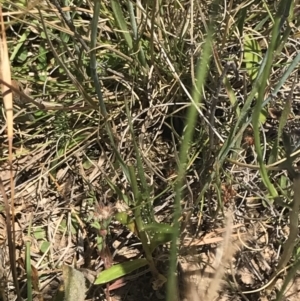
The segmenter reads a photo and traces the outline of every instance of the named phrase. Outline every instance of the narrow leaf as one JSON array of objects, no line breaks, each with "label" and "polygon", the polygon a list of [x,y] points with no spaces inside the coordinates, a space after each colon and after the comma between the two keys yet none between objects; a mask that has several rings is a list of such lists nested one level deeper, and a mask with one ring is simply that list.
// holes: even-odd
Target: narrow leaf
[{"label": "narrow leaf", "polygon": [[247,72],[252,82],[253,81],[255,80],[258,74],[259,66],[259,62],[261,61],[262,55],[261,49],[257,41],[250,35],[245,35],[244,38],[244,60],[246,67]]},{"label": "narrow leaf", "polygon": [[118,25],[121,30],[126,42],[130,49],[132,49],[133,45],[132,38],[130,34],[124,17],[123,14],[119,1],[113,0],[111,0],[111,4],[115,19]]},{"label": "narrow leaf", "polygon": [[96,280],[94,284],[98,284],[98,285],[107,283],[126,275],[148,264],[146,258],[141,258],[143,259],[136,259],[132,261],[130,261],[115,265],[108,269],[101,272],[100,273]]}]

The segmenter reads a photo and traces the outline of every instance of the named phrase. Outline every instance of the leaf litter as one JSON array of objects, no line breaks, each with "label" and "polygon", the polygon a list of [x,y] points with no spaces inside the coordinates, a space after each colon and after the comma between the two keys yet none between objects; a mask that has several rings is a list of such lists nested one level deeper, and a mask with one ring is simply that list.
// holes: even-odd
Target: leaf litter
[{"label": "leaf litter", "polygon": [[[58,111],[45,114],[39,121],[21,120],[17,123],[15,146],[16,203],[15,203],[18,258],[24,258],[24,243],[27,238],[28,223],[33,223],[33,238],[35,229],[43,228],[43,237],[31,239],[31,260],[39,275],[40,291],[45,295],[43,300],[51,300],[64,280],[61,276],[61,264],[85,268],[97,275],[107,266],[140,257],[143,252],[139,239],[118,222],[110,222],[110,233],[102,237],[112,253],[113,261],[103,262],[112,258],[107,254],[99,256],[96,240],[97,232],[90,222],[98,220],[95,203],[103,204],[102,210],[107,206],[118,207],[120,202],[127,213],[130,208],[122,196],[130,194],[130,186],[120,171],[116,172],[114,155],[103,125],[99,121],[97,113],[91,111],[81,115],[80,111],[65,115]],[[287,212],[286,207],[268,205],[261,181],[256,171],[230,164],[223,167],[221,190],[223,202],[221,206],[225,214],[231,213],[234,220],[226,224],[220,211],[216,187],[210,187],[207,192],[203,211],[199,210],[197,200],[211,167],[210,161],[215,155],[202,149],[209,132],[200,121],[196,130],[200,138],[193,148],[195,157],[190,163],[191,168],[186,177],[186,193],[182,202],[183,209],[190,212],[190,222],[186,224],[185,238],[182,242],[178,264],[179,282],[186,283],[181,291],[191,296],[188,300],[243,300],[245,296],[250,300],[275,300],[273,295],[266,296],[259,290],[267,281],[279,259],[281,244],[288,237]],[[180,143],[178,138],[183,132],[185,107],[188,103],[176,80],[163,72],[164,67],[156,74],[149,75],[152,88],[130,74],[126,66],[117,71],[123,71],[122,77],[135,85],[130,92],[120,85],[120,78],[106,70],[110,78],[102,78],[111,107],[111,113],[115,122],[115,134],[119,141],[118,147],[127,163],[136,161],[132,155],[132,139],[129,134],[127,117],[120,101],[125,96],[134,99],[130,104],[134,118],[133,122],[144,162],[147,181],[153,188],[154,202],[158,222],[171,223],[173,194],[172,190],[173,178],[176,173],[176,155]],[[141,295],[150,300],[161,299],[160,291],[153,291],[149,272],[145,271],[145,275],[139,276],[132,281],[118,280],[127,284],[120,288],[112,283],[106,288],[93,287],[88,293],[87,299],[96,299],[96,295],[104,299],[108,297],[107,291],[112,293],[112,298],[123,300],[138,300]],[[278,98],[272,101],[264,124],[265,134],[269,144],[264,146],[270,151],[272,142],[272,134],[278,130],[278,121],[283,103],[288,99],[292,82],[290,78],[280,92]],[[225,138],[232,123],[231,119],[235,111],[228,100],[228,91],[222,85],[213,120],[218,130]],[[238,79],[228,70],[228,78],[232,85],[239,106],[243,105],[243,98],[252,85],[245,81],[244,71],[240,64]],[[256,164],[252,133],[248,130],[246,142],[238,157],[241,163]],[[213,87],[206,87],[204,110],[209,115],[209,100],[217,78],[217,70],[211,68],[208,81]],[[76,104],[78,95],[72,91],[57,91],[52,77],[48,93],[65,95],[56,102],[71,99]],[[281,64],[294,56],[294,43],[291,39],[278,59]],[[10,193],[6,161],[2,160],[0,172],[8,196]],[[286,129],[297,140],[298,119],[289,117]],[[293,92],[292,109],[296,117],[299,112],[299,88],[297,84]],[[223,60],[235,53],[238,47],[228,43],[220,54]],[[286,294],[286,300],[293,301],[297,296],[297,277]],[[282,75],[282,68],[274,68],[270,80],[270,88]],[[18,261],[20,284],[25,285],[24,263]],[[27,82],[34,92],[41,90],[43,81],[41,77],[37,82]],[[167,244],[158,248],[154,257],[158,258],[168,252]],[[1,136],[1,154],[6,157],[7,138]],[[188,50],[189,54],[178,63],[189,67],[192,51]],[[164,260],[158,261],[163,273],[166,273],[168,259],[166,255]],[[258,36],[260,53],[265,51],[264,36]],[[72,127],[71,136],[65,135],[63,124]],[[285,181],[283,173],[273,175],[275,181]],[[27,116],[34,105],[30,104],[24,109]],[[113,24],[105,34],[112,38]],[[252,63],[253,70],[250,76],[255,76],[256,70]],[[233,12],[237,13],[238,6],[233,6]],[[27,217],[34,212],[32,221]],[[1,120],[1,126],[5,130],[5,123]],[[191,246],[192,254],[185,250]],[[279,277],[277,290],[280,286],[281,277]],[[36,45],[31,45],[34,54]],[[253,8],[260,7],[255,2]],[[162,22],[172,22],[168,18]],[[256,290],[251,295],[246,292]],[[35,28],[35,33],[41,32]]]}]

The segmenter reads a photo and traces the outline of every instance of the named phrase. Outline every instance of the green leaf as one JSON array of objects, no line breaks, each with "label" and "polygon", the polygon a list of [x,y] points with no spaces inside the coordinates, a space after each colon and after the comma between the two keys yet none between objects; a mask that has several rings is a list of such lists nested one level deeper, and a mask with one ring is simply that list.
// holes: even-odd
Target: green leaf
[{"label": "green leaf", "polygon": [[259,119],[260,123],[264,124],[265,123],[267,118],[267,114],[268,114],[266,109],[264,107],[261,111]]},{"label": "green leaf", "polygon": [[144,230],[150,233],[151,238],[150,241],[150,249],[152,253],[158,246],[166,243],[171,241],[172,240],[172,236],[174,232],[174,227],[164,223],[152,223],[144,226]]},{"label": "green leaf", "polygon": [[[17,43],[16,43],[12,53],[10,57],[10,60],[13,61],[16,56],[19,61],[19,58],[22,54],[18,56],[18,54],[20,50],[24,44],[27,40],[28,36],[29,35],[31,31],[28,28],[22,35]],[[27,58],[27,51],[26,49],[26,53],[22,59],[22,60],[26,60]]]},{"label": "green leaf", "polygon": [[155,233],[153,237],[151,238],[151,242],[150,247],[151,253],[160,245],[165,244],[171,241],[172,239],[172,233]]},{"label": "green leaf", "polygon": [[152,223],[144,225],[144,230],[149,231],[151,231],[157,233],[161,233],[172,234],[174,232],[174,228],[168,224],[162,223]]},{"label": "green leaf", "polygon": [[101,250],[99,251],[103,250],[104,244],[103,238],[101,236],[97,236],[96,240],[97,242],[97,246],[98,250]]},{"label": "green leaf", "polygon": [[90,160],[85,160],[82,165],[85,170],[87,170],[91,168],[93,164],[92,163]]},{"label": "green leaf", "polygon": [[97,278],[94,284],[98,285],[107,283],[126,275],[138,269],[147,265],[148,264],[147,259],[143,258],[141,259],[137,259],[119,264],[115,265],[108,269],[101,272],[100,273]]},{"label": "green leaf", "polygon": [[252,82],[253,81],[254,81],[257,77],[260,66],[259,64],[262,58],[262,54],[261,49],[257,41],[250,35],[245,35],[244,38],[244,64],[245,62],[247,72]]},{"label": "green leaf", "polygon": [[50,245],[50,242],[46,241],[42,242],[42,243],[40,247],[40,251],[43,253],[47,252],[48,249]]},{"label": "green leaf", "polygon": [[70,35],[63,32],[61,32],[60,35],[61,40],[65,43],[68,43],[70,39]]},{"label": "green leaf", "polygon": [[38,117],[42,117],[46,115],[44,111],[42,111],[38,110],[34,112],[34,116],[38,118]]},{"label": "green leaf", "polygon": [[247,12],[248,6],[245,6],[245,7],[239,10],[237,14],[237,27],[240,35],[244,34],[243,33],[244,26],[247,15]]},{"label": "green leaf", "polygon": [[35,229],[33,233],[34,236],[37,240],[44,239],[46,236],[45,230],[41,227],[39,227]]},{"label": "green leaf", "polygon": [[120,222],[120,223],[128,228],[131,232],[136,233],[135,225],[134,220],[133,218],[129,216],[126,212],[119,212],[115,214],[115,219]]},{"label": "green leaf", "polygon": [[25,7],[26,9],[27,5],[27,1],[25,0],[18,0],[16,4],[21,7]]},{"label": "green leaf", "polygon": [[114,15],[116,21],[118,25],[121,30],[125,40],[130,49],[132,49],[133,45],[132,38],[129,32],[121,7],[118,0],[111,0],[111,5]]},{"label": "green leaf", "polygon": [[63,232],[64,231],[65,231],[67,227],[66,221],[67,220],[63,219],[60,224],[59,226],[59,230]]},{"label": "green leaf", "polygon": [[99,222],[98,221],[94,221],[91,225],[92,227],[98,230],[102,229],[101,228],[101,226]]},{"label": "green leaf", "polygon": [[17,55],[16,59],[17,57],[17,62],[19,63],[23,63],[27,60],[28,56],[28,49],[24,47],[22,47],[20,51],[22,51]]},{"label": "green leaf", "polygon": [[41,42],[39,45],[38,52],[39,50],[39,54],[37,58],[39,62],[39,68],[42,69],[46,68],[47,66],[47,54],[48,52],[45,46],[45,42]]}]

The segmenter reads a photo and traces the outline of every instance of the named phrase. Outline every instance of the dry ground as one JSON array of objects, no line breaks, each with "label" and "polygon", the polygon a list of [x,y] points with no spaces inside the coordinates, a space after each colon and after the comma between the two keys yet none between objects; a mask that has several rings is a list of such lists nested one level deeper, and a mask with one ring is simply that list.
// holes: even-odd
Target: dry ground
[{"label": "dry ground", "polygon": [[[182,3],[177,8],[177,1],[170,1],[170,6],[164,6],[164,14],[154,20],[161,25],[154,29],[163,41],[151,43],[151,30],[142,16],[140,22],[146,27],[142,40],[150,70],[145,73],[132,52],[127,51],[122,33],[114,19],[109,1],[103,1],[99,24],[99,75],[109,117],[105,120],[91,107],[80,109],[88,104],[80,90],[58,66],[40,23],[29,23],[40,19],[34,4],[30,7],[28,16],[20,20],[11,15],[12,25],[6,29],[11,52],[18,53],[12,61],[13,75],[22,91],[45,104],[77,107],[72,110],[54,109],[42,111],[15,94],[14,155],[15,205],[16,265],[22,298],[28,298],[27,286],[26,247],[30,254],[34,300],[59,300],[59,291],[63,282],[62,264],[76,266],[89,280],[86,300],[165,300],[165,286],[154,291],[152,274],[143,268],[107,285],[92,285],[96,275],[109,266],[143,256],[144,252],[139,239],[130,226],[126,227],[114,218],[117,212],[133,212],[124,199],[133,197],[132,188],[121,169],[110,141],[105,122],[111,121],[117,149],[126,164],[136,165],[137,160],[133,145],[135,139],[141,156],[146,180],[151,189],[152,207],[156,223],[172,223],[174,196],[174,182],[177,176],[178,156],[190,101],[162,54],[161,45],[169,52],[169,57],[187,90],[191,92],[195,84],[194,73],[210,14],[210,5],[203,3],[195,3],[193,19],[188,19],[191,2]],[[238,149],[232,148],[230,154],[238,164],[226,160],[216,171],[216,161],[223,142],[217,137],[199,114],[189,154],[189,161],[183,189],[180,244],[177,270],[178,286],[174,291],[174,300],[249,300],[258,301],[274,300],[288,272],[282,270],[274,288],[267,290],[268,284],[282,253],[282,246],[290,231],[289,212],[283,203],[293,199],[292,183],[285,170],[270,171],[269,175],[284,201],[270,204],[268,192],[257,169],[257,157],[251,124],[244,130]],[[199,108],[203,115],[213,123],[224,142],[236,121],[236,108],[242,108],[253,87],[243,57],[245,35],[252,34],[259,43],[261,56],[266,53],[273,23],[268,18],[267,6],[275,14],[277,1],[225,1],[219,5],[212,56],[206,83],[203,88],[203,101]],[[280,118],[288,101],[291,107],[284,130],[292,139],[293,147],[297,146],[299,138],[300,88],[298,68],[295,68],[279,91],[265,107],[265,118],[260,129],[265,164],[269,160],[278,132]],[[96,103],[97,99],[93,83],[86,71],[89,67],[88,57],[77,53],[73,41],[59,42],[69,30],[54,10],[53,2],[40,4],[55,49],[65,60],[68,68],[80,81],[84,90]],[[289,36],[277,56],[269,77],[265,97],[269,97],[286,70],[286,64],[296,57],[299,47],[298,19],[294,16]],[[15,292],[11,276],[6,237],[5,214],[0,214],[3,265],[0,269],[4,287],[3,300],[14,300]],[[5,118],[0,119],[0,173],[7,195],[11,195]],[[74,17],[75,26],[86,38],[93,6],[88,1],[77,6],[83,15]],[[167,276],[169,257],[169,242],[155,249],[154,258],[159,271]],[[290,283],[283,300],[292,301],[299,299],[299,276]],[[246,13],[254,16],[244,20],[243,31],[238,32],[242,16],[239,12],[243,6],[247,7]],[[131,135],[125,100],[129,105],[135,137]],[[27,29],[31,30],[18,52],[15,46]],[[106,222],[110,223],[101,233],[94,224]],[[11,4],[10,8],[6,7],[6,13],[25,9]],[[99,250],[98,236],[105,240],[106,246]],[[297,261],[297,245],[289,264]],[[233,105],[229,98],[230,92],[235,95],[237,103]],[[278,158],[285,157],[281,141]],[[217,172],[216,177],[210,182],[211,172]],[[153,9],[149,3],[149,15]],[[299,8],[296,0],[295,12]]]}]

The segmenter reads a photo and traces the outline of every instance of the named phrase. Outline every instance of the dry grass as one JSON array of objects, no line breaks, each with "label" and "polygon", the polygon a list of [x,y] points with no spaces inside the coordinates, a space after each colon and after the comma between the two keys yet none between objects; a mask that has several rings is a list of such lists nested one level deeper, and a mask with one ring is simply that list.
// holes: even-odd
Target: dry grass
[{"label": "dry grass", "polygon": [[[199,285],[190,288],[188,300],[217,300],[221,298],[236,300],[258,300],[266,294],[265,288],[282,253],[282,245],[289,235],[288,211],[286,205],[293,197],[292,182],[283,164],[275,163],[288,155],[280,137],[283,130],[291,135],[294,149],[298,141],[299,89],[297,64],[284,80],[289,64],[297,59],[299,39],[298,14],[290,14],[281,31],[281,43],[276,44],[275,54],[263,93],[264,107],[259,134],[263,162],[277,167],[267,171],[267,177],[279,195],[274,203],[262,169],[255,139],[257,128],[253,122],[260,91],[253,100],[247,101],[256,86],[253,77],[258,71],[256,64],[251,71],[245,60],[246,39],[250,37],[256,48],[254,60],[265,56],[270,45],[279,1],[229,1],[212,3],[192,1],[170,1],[159,6],[158,1],[143,1],[138,5],[121,0],[121,11],[128,30],[121,29],[124,25],[113,1],[101,1],[96,25],[98,30],[93,45],[92,20],[94,3],[87,1],[75,7],[66,4],[63,10],[74,24],[68,24],[53,2],[31,2],[26,6],[8,1],[1,1],[11,67],[1,59],[2,80],[10,84],[11,77],[20,84],[10,87],[14,95],[14,125],[9,116],[1,120],[0,176],[8,199],[15,199],[9,206],[15,219],[13,223],[16,260],[11,259],[4,269],[7,275],[9,300],[14,298],[18,291],[23,299],[52,300],[62,280],[62,265],[66,264],[84,270],[92,283],[98,274],[116,264],[146,256],[147,260],[153,256],[152,273],[163,282],[161,275],[167,276],[169,243],[172,233],[167,226],[173,223],[175,190],[183,138],[190,120],[187,115],[197,94],[199,60],[212,23],[214,32],[207,78],[200,90],[203,95],[196,107],[198,116],[186,156],[186,172],[182,186],[179,257],[184,261],[192,248],[192,256],[212,264],[208,288],[199,292]],[[165,290],[163,285],[154,293],[143,281],[151,282],[144,268],[139,268],[145,274],[130,282],[126,275],[101,286],[89,284],[86,300],[117,299],[118,291],[122,301],[135,299],[134,290],[157,299]],[[156,229],[147,229],[145,238],[160,245],[149,256],[141,238],[143,230],[136,221],[140,209],[143,223]],[[297,262],[297,245],[289,263]],[[11,266],[17,273],[14,282],[9,271]],[[294,11],[299,12],[299,1],[294,1]],[[6,208],[3,214],[9,220],[10,211]],[[127,221],[121,220],[120,212],[125,213]],[[238,240],[239,251],[231,244]],[[207,254],[215,254],[211,263]],[[275,291],[268,296],[276,300]],[[229,211],[232,217],[225,223]],[[99,78],[93,78],[93,70]],[[157,287],[161,282],[153,280]]]}]

